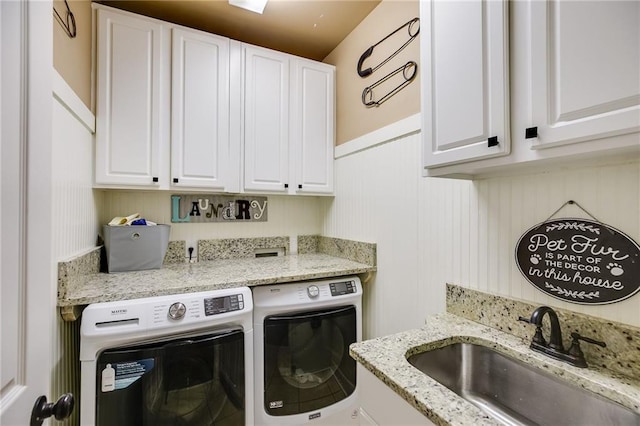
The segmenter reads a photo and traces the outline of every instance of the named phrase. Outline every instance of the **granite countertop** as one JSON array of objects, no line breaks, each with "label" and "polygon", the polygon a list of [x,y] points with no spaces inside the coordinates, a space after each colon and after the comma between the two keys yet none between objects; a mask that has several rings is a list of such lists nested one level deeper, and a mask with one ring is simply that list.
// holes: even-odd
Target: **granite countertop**
[{"label": "granite countertop", "polygon": [[226,288],[290,282],[366,273],[375,271],[377,267],[321,253],[311,253],[276,257],[252,258],[222,259],[198,262],[193,264],[181,263],[164,265],[162,269],[130,272],[110,273],[96,273],[76,278],[72,286],[59,293],[57,305],[61,307],[84,305],[92,303],[212,290]]},{"label": "granite countertop", "polygon": [[530,350],[527,342],[520,338],[449,313],[429,316],[424,327],[392,335],[356,343],[350,347],[350,355],[434,423],[440,425],[496,425],[500,424],[478,408],[410,365],[406,359],[411,355],[459,342],[474,343],[494,348],[500,352],[547,371],[581,387],[604,396],[640,413],[640,384],[624,376],[616,376],[592,369],[577,368]]}]

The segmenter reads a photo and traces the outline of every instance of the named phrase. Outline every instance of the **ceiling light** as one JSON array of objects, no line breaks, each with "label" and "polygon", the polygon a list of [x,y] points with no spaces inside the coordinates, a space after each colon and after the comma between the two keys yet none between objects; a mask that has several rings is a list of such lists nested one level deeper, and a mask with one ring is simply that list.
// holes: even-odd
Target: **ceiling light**
[{"label": "ceiling light", "polygon": [[239,7],[257,13],[262,14],[266,6],[267,0],[228,0],[229,4],[233,6]]}]

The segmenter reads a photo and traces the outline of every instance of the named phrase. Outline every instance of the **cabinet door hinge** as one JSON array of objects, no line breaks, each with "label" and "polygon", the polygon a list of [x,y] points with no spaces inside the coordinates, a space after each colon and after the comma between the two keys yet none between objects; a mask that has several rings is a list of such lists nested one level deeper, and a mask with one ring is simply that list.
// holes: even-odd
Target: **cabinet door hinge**
[{"label": "cabinet door hinge", "polygon": [[488,138],[488,147],[491,147],[499,145],[498,138],[497,136],[493,136],[493,137]]}]

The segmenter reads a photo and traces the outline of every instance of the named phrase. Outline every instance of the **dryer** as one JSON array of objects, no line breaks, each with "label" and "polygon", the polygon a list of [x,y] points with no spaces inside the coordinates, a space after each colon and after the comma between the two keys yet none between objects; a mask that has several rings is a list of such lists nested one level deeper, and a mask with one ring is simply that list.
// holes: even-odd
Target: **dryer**
[{"label": "dryer", "polygon": [[347,424],[359,424],[358,414],[359,410],[356,363],[349,355],[349,345],[362,339],[362,287],[358,276],[325,280],[253,287],[254,313],[255,388],[255,408],[254,413],[256,425]]},{"label": "dryer", "polygon": [[143,425],[198,425],[210,424],[235,426],[239,424],[253,425],[253,339],[251,290],[244,288],[237,288],[92,304],[83,311],[80,347],[81,375],[80,415],[82,425],[112,426]]}]

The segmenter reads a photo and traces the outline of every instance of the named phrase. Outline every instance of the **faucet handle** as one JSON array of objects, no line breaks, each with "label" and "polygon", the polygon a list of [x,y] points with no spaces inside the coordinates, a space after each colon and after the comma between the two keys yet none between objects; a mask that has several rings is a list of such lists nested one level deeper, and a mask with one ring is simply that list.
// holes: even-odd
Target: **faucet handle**
[{"label": "faucet handle", "polygon": [[606,343],[582,336],[575,332],[571,333],[572,340],[570,348],[567,352],[570,356],[574,358],[573,365],[579,367],[586,368],[587,364],[585,359],[584,354],[580,347],[580,340],[585,341],[585,342],[598,345],[602,347],[606,347]]},{"label": "faucet handle", "polygon": [[571,332],[572,342],[572,347],[576,344],[579,348],[579,340],[581,340],[585,342],[597,345],[602,347],[606,347],[606,343],[601,341],[599,341],[586,337],[582,336],[575,332]]},{"label": "faucet handle", "polygon": [[[540,325],[534,324],[536,326],[536,330],[534,335],[532,339],[532,342],[536,343],[543,346],[547,346],[547,343],[542,334],[542,329]],[[519,315],[518,320],[529,324],[533,324],[530,319],[520,316]]]}]

